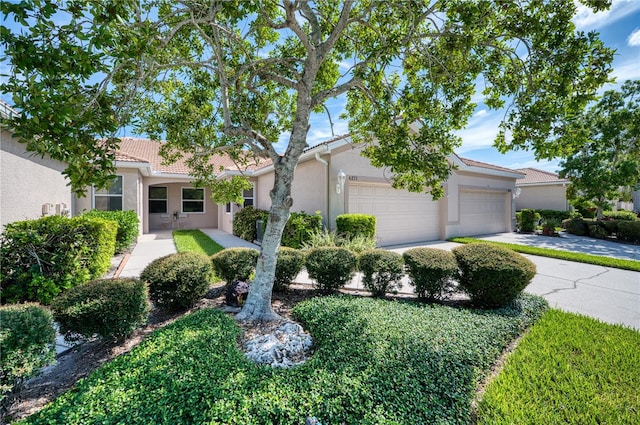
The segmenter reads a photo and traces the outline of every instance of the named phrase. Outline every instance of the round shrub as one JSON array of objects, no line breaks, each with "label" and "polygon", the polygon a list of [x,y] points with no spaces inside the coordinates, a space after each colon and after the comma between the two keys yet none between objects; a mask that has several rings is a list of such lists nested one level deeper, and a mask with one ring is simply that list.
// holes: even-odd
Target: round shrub
[{"label": "round shrub", "polygon": [[327,294],[332,292],[343,286],[351,280],[356,269],[357,259],[356,255],[347,249],[338,247],[319,247],[310,249],[306,256],[305,265],[310,277],[315,280],[317,289],[323,294]]},{"label": "round shrub", "polygon": [[149,305],[147,287],[141,280],[130,278],[99,279],[71,288],[53,301],[51,307],[55,320],[60,324],[60,333],[68,340],[76,340],[82,338],[90,338],[97,335],[104,339],[122,340],[131,334],[134,329],[146,323],[149,312]]},{"label": "round shrub", "polygon": [[250,280],[251,276],[254,272],[259,255],[259,251],[252,248],[227,248],[211,256],[211,262],[216,275],[228,284],[237,281],[246,281]]},{"label": "round shrub", "polygon": [[568,233],[573,234],[579,236],[585,236],[589,234],[588,223],[581,217],[575,217],[570,219],[562,221],[562,226]]},{"label": "round shrub", "polygon": [[374,297],[383,297],[389,292],[396,291],[402,286],[401,281],[404,274],[404,262],[401,254],[395,252],[379,249],[373,249],[361,253],[359,259],[359,267],[363,274],[363,283],[366,289],[371,292]]},{"label": "round shrub", "polygon": [[300,272],[304,266],[305,256],[303,252],[299,250],[281,246],[278,251],[274,283],[274,289],[280,291],[286,289],[292,282]]},{"label": "round shrub", "polygon": [[413,248],[404,252],[403,256],[409,278],[409,282],[414,288],[419,299],[434,300],[442,299],[451,289],[452,279],[457,275],[458,267],[455,257],[450,251],[432,248]]},{"label": "round shrub", "polygon": [[188,308],[204,295],[208,289],[213,275],[211,260],[204,254],[192,252],[183,252],[166,256],[155,260],[146,267],[139,278],[148,283],[150,298],[158,306],[171,309]]},{"label": "round shrub", "polygon": [[54,361],[55,357],[55,331],[51,312],[38,304],[28,303],[23,304],[0,307],[0,403],[4,400],[6,396],[16,385],[34,375],[41,368]]},{"label": "round shrub", "polygon": [[478,306],[491,308],[503,306],[517,297],[524,289],[535,275],[536,271],[536,265],[521,255],[509,249],[482,243],[477,243],[457,247],[453,251],[460,270],[459,280],[460,288],[470,296],[472,302]]}]

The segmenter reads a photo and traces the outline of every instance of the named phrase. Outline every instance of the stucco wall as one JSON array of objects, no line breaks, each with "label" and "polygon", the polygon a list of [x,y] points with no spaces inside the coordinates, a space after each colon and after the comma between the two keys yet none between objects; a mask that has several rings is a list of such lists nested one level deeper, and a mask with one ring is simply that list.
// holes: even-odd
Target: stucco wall
[{"label": "stucco wall", "polygon": [[526,209],[544,209],[565,211],[569,209],[569,205],[566,199],[566,188],[561,185],[545,185],[543,186],[520,186],[520,194],[515,201],[517,210]]},{"label": "stucco wall", "polygon": [[0,222],[2,226],[12,222],[28,219],[35,219],[42,216],[43,204],[50,203],[55,205],[65,203],[72,212],[72,197],[70,189],[67,185],[68,180],[61,174],[65,167],[63,163],[47,158],[43,158],[25,152],[25,146],[12,137],[10,132],[5,129],[1,129],[0,138]]}]

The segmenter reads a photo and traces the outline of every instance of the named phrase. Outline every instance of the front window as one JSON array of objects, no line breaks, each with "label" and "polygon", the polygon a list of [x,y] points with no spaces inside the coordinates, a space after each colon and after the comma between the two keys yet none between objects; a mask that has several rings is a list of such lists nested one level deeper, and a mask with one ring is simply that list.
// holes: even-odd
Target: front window
[{"label": "front window", "polygon": [[204,188],[182,188],[182,213],[205,213],[204,202]]},{"label": "front window", "polygon": [[254,204],[254,188],[252,187],[251,189],[247,190],[243,190],[243,200],[244,198],[243,206],[253,206]]},{"label": "front window", "polygon": [[168,210],[168,187],[155,186],[153,187],[149,186],[149,213],[156,214],[166,214]]},{"label": "front window", "polygon": [[98,210],[113,211],[123,211],[123,176],[116,176],[111,186],[106,189],[94,190],[94,208]]}]

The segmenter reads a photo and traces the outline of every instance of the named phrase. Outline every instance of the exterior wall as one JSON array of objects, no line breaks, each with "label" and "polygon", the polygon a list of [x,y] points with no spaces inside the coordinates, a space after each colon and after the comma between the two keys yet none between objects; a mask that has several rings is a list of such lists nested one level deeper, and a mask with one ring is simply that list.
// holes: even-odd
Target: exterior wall
[{"label": "exterior wall", "polygon": [[526,186],[519,186],[521,191],[519,196],[515,200],[517,210],[526,209],[544,209],[565,211],[569,209],[569,204],[566,198],[566,188],[560,184],[554,185]]},{"label": "exterior wall", "polygon": [[12,137],[11,132],[2,127],[0,135],[0,224],[3,228],[7,223],[29,219],[37,219],[43,215],[43,204],[53,204],[52,214],[56,212],[56,205],[66,204],[69,211],[74,213],[72,193],[67,185],[68,181],[61,173],[66,167],[63,163],[47,158],[42,158],[25,151],[25,146]]}]

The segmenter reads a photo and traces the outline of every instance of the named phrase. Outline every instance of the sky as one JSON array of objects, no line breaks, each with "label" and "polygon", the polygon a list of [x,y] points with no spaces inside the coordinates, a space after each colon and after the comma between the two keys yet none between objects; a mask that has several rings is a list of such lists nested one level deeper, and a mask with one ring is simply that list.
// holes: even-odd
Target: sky
[{"label": "sky", "polygon": [[[640,79],[640,0],[613,0],[610,10],[594,14],[588,7],[578,5],[578,11],[574,19],[578,31],[590,32],[594,30],[598,32],[605,45],[616,50],[613,65],[614,70],[612,76],[616,78],[616,83],[605,85],[600,92],[618,89],[625,80]],[[559,171],[559,160],[540,162],[535,161],[533,152],[521,151],[513,151],[503,155],[491,146],[498,130],[498,125],[505,114],[504,110],[489,110],[479,98],[478,105],[466,128],[458,133],[462,140],[462,146],[455,151],[458,155],[466,158],[514,169],[531,167],[552,172]],[[320,114],[313,117],[308,138],[308,142],[311,146],[329,139],[333,135],[326,114]],[[334,124],[334,135],[347,134],[347,123],[338,119],[344,108],[344,100],[339,100],[327,105]]]},{"label": "sky", "polygon": [[[577,3],[579,11],[574,18],[577,30],[587,32],[595,30],[600,33],[600,37],[607,46],[616,50],[614,59],[612,76],[616,79],[615,83],[605,85],[600,92],[619,88],[625,80],[640,79],[640,0],[614,0],[609,10],[594,14],[590,9]],[[504,110],[488,110],[479,96],[476,109],[466,128],[458,132],[463,144],[455,151],[460,156],[513,169],[532,167],[552,172],[559,172],[559,160],[540,162],[535,161],[533,152],[521,151],[513,151],[503,155],[491,146],[498,130],[498,124],[505,114]],[[342,98],[329,101],[326,106],[334,125],[332,130],[326,113],[312,115],[311,125],[307,140],[310,146],[329,140],[334,135],[342,135],[348,133],[347,122],[338,118],[344,111],[346,99]],[[284,133],[275,148],[283,152],[289,135]],[[10,96],[6,94],[1,98],[11,104]],[[123,135],[132,135],[130,129],[125,129]],[[5,26],[12,23],[4,22]]]}]

